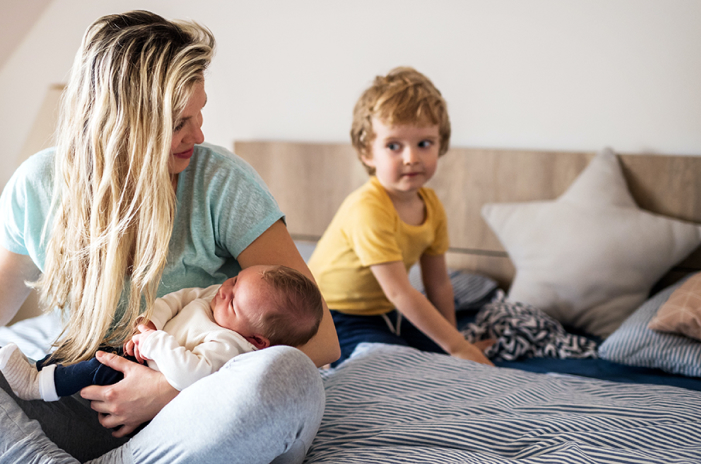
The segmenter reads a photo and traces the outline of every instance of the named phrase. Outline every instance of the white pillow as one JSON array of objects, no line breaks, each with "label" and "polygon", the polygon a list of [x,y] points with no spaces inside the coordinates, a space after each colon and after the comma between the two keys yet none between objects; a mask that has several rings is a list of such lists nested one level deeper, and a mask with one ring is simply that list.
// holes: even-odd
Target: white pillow
[{"label": "white pillow", "polygon": [[553,201],[545,201],[483,205],[482,214],[505,248],[516,267],[516,273],[508,298],[540,308],[562,323],[599,336],[608,336],[645,300],[652,285],[675,264],[682,260],[701,243],[701,226],[642,211],[630,195],[616,155],[608,148],[597,155],[563,195]]}]

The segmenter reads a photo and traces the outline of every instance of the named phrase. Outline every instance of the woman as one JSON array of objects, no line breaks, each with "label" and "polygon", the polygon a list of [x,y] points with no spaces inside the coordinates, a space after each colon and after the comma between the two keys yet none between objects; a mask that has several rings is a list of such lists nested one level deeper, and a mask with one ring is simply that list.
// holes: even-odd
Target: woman
[{"label": "woman", "polygon": [[[201,111],[206,102],[203,74],[213,55],[214,39],[209,31],[196,24],[171,22],[149,12],[140,11],[102,17],[88,28],[75,61],[62,106],[57,147],[35,155],[18,169],[0,197],[0,323],[7,324],[30,292],[23,282],[34,280],[47,307],[60,307],[67,322],[57,343],[56,358],[69,363],[92,356],[101,344],[119,345],[130,334],[135,319],[142,311],[149,315],[155,298],[183,287],[202,287],[221,282],[241,269],[258,264],[284,264],[312,277],[290,238],[280,212],[261,180],[249,166],[223,149],[203,144]],[[179,393],[157,371],[98,350],[98,360],[124,373],[124,380],[113,386],[83,388],[80,398],[67,398],[56,403],[28,402],[17,399],[0,378],[0,460],[4,462],[73,461],[97,458],[98,462],[301,462],[315,434],[323,411],[323,390],[315,367],[336,360],[340,354],[333,324],[326,306],[318,334],[300,349],[277,347],[240,356],[219,371]],[[128,436],[147,421],[152,421],[129,440]]]}]

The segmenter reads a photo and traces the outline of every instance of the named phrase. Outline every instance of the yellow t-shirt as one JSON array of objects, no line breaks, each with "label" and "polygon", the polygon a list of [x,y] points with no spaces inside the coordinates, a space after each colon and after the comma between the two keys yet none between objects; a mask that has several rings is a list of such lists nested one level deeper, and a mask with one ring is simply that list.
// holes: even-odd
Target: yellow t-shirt
[{"label": "yellow t-shirt", "polygon": [[433,190],[425,187],[418,190],[426,206],[426,217],[422,225],[415,226],[404,223],[399,217],[390,198],[374,175],[362,186],[346,198],[318,243],[309,262],[309,266],[329,307],[344,313],[359,315],[376,315],[386,313],[394,309],[393,305],[386,297],[371,271],[369,266],[402,260],[408,272],[423,254],[436,255],[444,254],[448,248],[447,219],[443,206]]}]

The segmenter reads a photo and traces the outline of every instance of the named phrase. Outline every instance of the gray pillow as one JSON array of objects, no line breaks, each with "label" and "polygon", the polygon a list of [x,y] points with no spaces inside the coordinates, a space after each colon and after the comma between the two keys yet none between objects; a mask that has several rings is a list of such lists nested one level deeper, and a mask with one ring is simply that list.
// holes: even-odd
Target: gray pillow
[{"label": "gray pillow", "polygon": [[[449,271],[449,276],[453,287],[456,310],[469,309],[477,304],[482,302],[495,292],[497,288],[497,282],[486,276],[457,270]],[[421,278],[420,268],[416,266],[410,270],[409,276],[411,284],[420,291],[424,293],[424,287]]]},{"label": "gray pillow", "polygon": [[681,335],[657,332],[648,328],[648,324],[653,317],[674,291],[682,285],[682,281],[663,290],[646,301],[630,316],[623,323],[617,330],[606,339],[599,349],[599,354],[601,358],[611,361],[629,365],[643,367],[658,368],[671,373],[697,377],[701,377],[701,342]]}]

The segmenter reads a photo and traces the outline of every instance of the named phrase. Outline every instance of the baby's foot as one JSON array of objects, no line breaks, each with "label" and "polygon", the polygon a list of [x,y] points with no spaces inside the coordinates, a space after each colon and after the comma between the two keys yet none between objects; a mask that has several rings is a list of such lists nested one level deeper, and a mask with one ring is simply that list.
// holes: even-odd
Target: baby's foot
[{"label": "baby's foot", "polygon": [[39,373],[34,365],[30,364],[29,361],[14,343],[10,343],[0,349],[0,369],[13,391],[19,398],[27,400],[37,400],[41,398],[38,376]]}]

